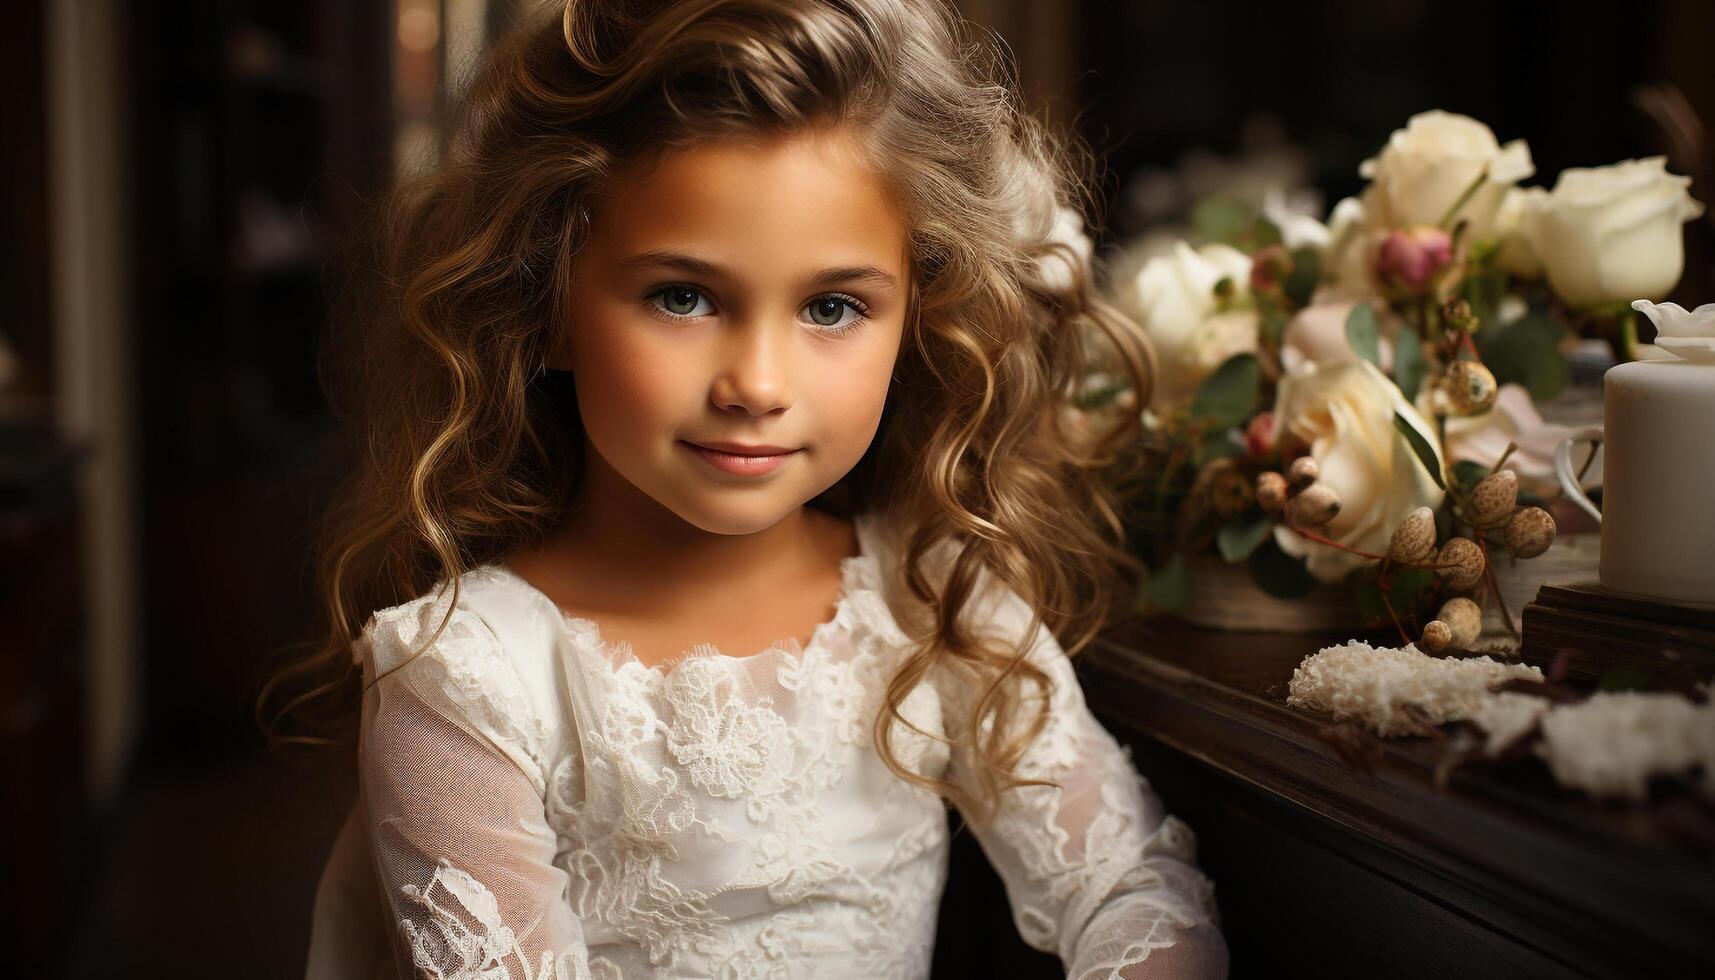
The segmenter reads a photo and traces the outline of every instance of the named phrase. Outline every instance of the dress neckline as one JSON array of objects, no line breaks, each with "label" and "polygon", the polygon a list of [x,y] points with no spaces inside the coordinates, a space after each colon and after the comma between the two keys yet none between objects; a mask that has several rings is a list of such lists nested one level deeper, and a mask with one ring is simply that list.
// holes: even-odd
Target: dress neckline
[{"label": "dress neckline", "polygon": [[663,680],[689,659],[707,659],[736,664],[786,655],[798,660],[810,651],[822,648],[826,634],[849,621],[848,608],[858,593],[872,590],[876,557],[869,536],[871,515],[864,513],[852,518],[859,552],[842,558],[839,567],[841,583],[831,616],[814,627],[807,643],[792,636],[751,653],[742,655],[727,654],[711,643],[699,643],[653,664],[644,665],[628,641],[609,641],[602,635],[600,623],[595,620],[571,614],[503,561],[496,561],[483,566],[514,584],[556,618],[565,632],[579,648],[598,657],[614,670],[631,665]]}]

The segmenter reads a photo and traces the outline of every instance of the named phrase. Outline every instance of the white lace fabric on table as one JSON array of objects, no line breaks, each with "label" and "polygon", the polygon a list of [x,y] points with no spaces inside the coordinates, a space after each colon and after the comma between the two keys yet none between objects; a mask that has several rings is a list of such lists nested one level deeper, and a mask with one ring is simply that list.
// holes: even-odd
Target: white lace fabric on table
[{"label": "white lace fabric on table", "polygon": [[[942,798],[891,773],[871,745],[871,724],[906,640],[882,596],[881,567],[893,554],[876,517],[857,518],[861,554],[845,559],[837,611],[803,646],[793,640],[742,658],[703,645],[673,663],[646,668],[622,645],[607,645],[594,622],[569,616],[502,564],[471,570],[441,637],[414,657],[448,611],[449,589],[374,614],[357,646],[367,683],[359,751],[361,801],[325,870],[314,916],[309,975],[314,980],[382,975],[527,980],[687,977],[927,977],[948,856],[947,816]],[[1088,711],[1069,660],[1049,632],[1039,627],[1030,655],[1053,679],[1050,722],[1027,752],[1020,772],[1063,784],[1009,790],[991,823],[972,829],[1004,882],[1018,931],[1030,946],[1059,955],[1073,978],[1225,976],[1227,961],[1212,884],[1196,865],[1195,834],[1165,808],[1123,749]],[[918,728],[955,737],[973,691],[942,670],[908,696],[901,710]],[[973,786],[969,754],[895,723],[895,753],[912,770]],[[1023,634],[1031,611],[992,577],[972,621]]]}]

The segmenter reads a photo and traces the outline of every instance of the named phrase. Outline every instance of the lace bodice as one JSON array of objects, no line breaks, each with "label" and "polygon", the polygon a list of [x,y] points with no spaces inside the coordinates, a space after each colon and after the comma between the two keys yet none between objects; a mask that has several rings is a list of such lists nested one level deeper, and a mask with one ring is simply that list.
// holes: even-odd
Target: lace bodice
[{"label": "lace bodice", "polygon": [[[906,639],[882,597],[881,564],[891,553],[875,517],[857,519],[860,554],[844,559],[837,611],[802,646],[794,640],[742,657],[701,645],[670,664],[645,667],[626,647],[605,642],[596,623],[570,616],[503,564],[465,574],[448,626],[427,650],[414,654],[448,612],[450,589],[375,613],[357,647],[366,682],[360,755],[361,802],[344,849],[368,855],[400,973],[431,977],[542,980],[660,977],[926,977],[949,843],[944,801],[889,771],[871,744],[871,723]],[[1030,654],[1053,679],[1051,724],[1030,747],[1021,770],[1064,784],[1011,790],[990,824],[972,829],[1004,881],[1017,928],[1029,945],[1058,954],[1075,977],[1154,977],[1164,963],[1214,976],[1226,970],[1212,885],[1195,865],[1195,834],[1165,809],[1123,750],[1089,713],[1065,652],[1040,628]],[[972,692],[940,675],[911,692],[901,711],[918,729],[955,737]],[[331,863],[319,894],[310,975],[368,976],[368,968],[328,949],[356,918],[327,924],[343,890]],[[964,751],[895,723],[896,754],[908,768],[965,785],[972,769]],[[991,587],[972,621],[1023,631],[1030,611],[1009,589]]]}]

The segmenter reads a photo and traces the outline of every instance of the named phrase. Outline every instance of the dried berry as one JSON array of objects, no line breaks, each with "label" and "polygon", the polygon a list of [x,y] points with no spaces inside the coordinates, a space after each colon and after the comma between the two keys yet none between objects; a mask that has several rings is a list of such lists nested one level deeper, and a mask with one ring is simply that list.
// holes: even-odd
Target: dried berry
[{"label": "dried berry", "polygon": [[1463,597],[1456,597],[1444,602],[1436,618],[1447,625],[1451,631],[1451,643],[1455,648],[1468,649],[1476,642],[1481,633],[1481,609],[1473,600]]},{"label": "dried berry", "polygon": [[1336,492],[1324,484],[1312,484],[1291,498],[1286,507],[1288,522],[1294,526],[1310,528],[1317,527],[1327,523],[1339,512],[1341,503]]},{"label": "dried berry", "polygon": [[1452,629],[1445,623],[1438,620],[1433,620],[1426,624],[1421,637],[1417,644],[1420,650],[1431,653],[1439,652],[1447,648],[1452,640]]},{"label": "dried berry", "polygon": [[1437,561],[1436,575],[1452,590],[1462,592],[1471,590],[1482,580],[1485,569],[1485,560],[1481,547],[1468,538],[1454,537],[1441,547]]},{"label": "dried berry", "polygon": [[1257,476],[1255,495],[1257,503],[1266,512],[1272,515],[1278,514],[1286,502],[1288,489],[1285,477],[1275,471],[1264,471]]},{"label": "dried berry", "polygon": [[1441,383],[1441,389],[1445,394],[1448,403],[1454,413],[1463,416],[1479,414],[1492,408],[1498,391],[1496,380],[1490,370],[1479,362],[1459,359],[1449,365]]},{"label": "dried berry", "polygon": [[1428,557],[1435,547],[1436,530],[1433,512],[1426,505],[1417,508],[1402,521],[1391,536],[1388,549],[1388,558],[1394,562],[1408,565],[1421,563]]},{"label": "dried berry", "polygon": [[1547,511],[1539,507],[1528,507],[1518,511],[1506,524],[1505,538],[1508,549],[1518,558],[1534,558],[1544,553],[1554,541],[1557,529],[1554,519]]},{"label": "dried berry", "polygon": [[1514,512],[1517,502],[1518,481],[1515,471],[1502,469],[1482,479],[1473,490],[1467,502],[1466,511],[1467,518],[1473,526],[1486,529],[1495,527],[1507,522]]},{"label": "dried berry", "polygon": [[1287,477],[1292,488],[1301,491],[1315,482],[1319,476],[1319,465],[1313,457],[1307,456],[1302,456],[1292,462],[1287,472]]}]

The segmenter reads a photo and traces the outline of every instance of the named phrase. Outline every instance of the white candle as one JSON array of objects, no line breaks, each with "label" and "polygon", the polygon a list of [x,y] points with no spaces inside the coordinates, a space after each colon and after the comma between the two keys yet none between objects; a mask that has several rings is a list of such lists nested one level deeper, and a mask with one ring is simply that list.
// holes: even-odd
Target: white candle
[{"label": "white candle", "polygon": [[1680,359],[1638,361],[1615,366],[1604,375],[1605,431],[1600,581],[1606,589],[1674,602],[1715,605],[1715,336],[1704,338],[1691,334],[1706,327],[1715,335],[1715,303],[1689,313],[1672,304],[1657,305],[1641,302],[1633,305],[1651,315],[1662,331],[1657,343]]}]

